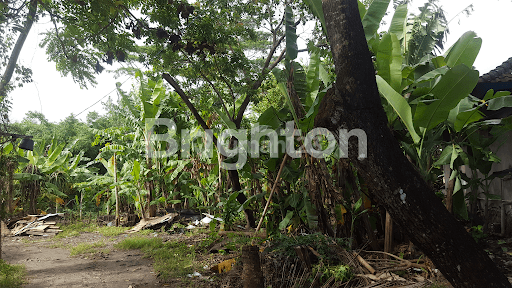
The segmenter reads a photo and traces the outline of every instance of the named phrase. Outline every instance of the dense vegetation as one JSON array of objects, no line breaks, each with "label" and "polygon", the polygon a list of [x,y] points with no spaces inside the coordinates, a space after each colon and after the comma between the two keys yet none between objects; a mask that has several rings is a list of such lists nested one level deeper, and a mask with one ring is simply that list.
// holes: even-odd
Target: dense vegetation
[{"label": "dense vegetation", "polygon": [[[86,214],[115,214],[118,225],[121,213],[137,214],[143,219],[166,209],[194,209],[221,217],[227,230],[246,219],[247,225],[255,227],[261,216],[268,235],[298,231],[318,231],[332,236],[349,238],[349,246],[355,247],[369,241],[376,245],[374,231],[383,232],[381,211],[377,203],[367,196],[367,186],[347,157],[345,143],[332,141],[330,132],[322,131],[316,139],[298,137],[313,134],[321,100],[333,91],[334,65],[325,34],[325,26],[320,1],[219,1],[191,4],[179,1],[43,1],[38,4],[38,17],[48,17],[57,29],[47,32],[42,43],[50,59],[64,75],[70,74],[83,87],[95,83],[94,75],[115,61],[127,64],[117,72],[133,75],[138,84],[130,91],[118,90],[118,98],[104,103],[106,115],[89,112],[86,123],[71,115],[59,123],[51,123],[41,113],[29,112],[23,121],[6,126],[10,133],[32,135],[36,143],[33,151],[23,151],[7,136],[2,142],[1,167],[3,215],[67,212],[82,217]],[[500,161],[488,147],[512,127],[510,119],[486,121],[480,107],[495,110],[512,105],[510,93],[489,91],[483,100],[470,95],[480,76],[472,66],[483,41],[472,32],[467,32],[442,56],[440,52],[448,24],[435,0],[427,2],[418,15],[409,14],[407,4],[396,3],[389,31],[380,31],[379,27],[390,1],[376,0],[369,5],[359,4],[362,23],[377,75],[376,80],[389,123],[404,152],[433,190],[440,191],[444,165],[449,165],[451,173],[446,205],[459,219],[468,219],[467,199],[471,205],[479,195],[479,188],[487,186],[492,162]],[[308,36],[307,49],[299,49],[296,30],[308,21],[317,23]],[[1,23],[14,33],[22,15],[6,14],[14,20]],[[302,149],[319,153],[290,154],[285,151]],[[7,60],[12,41],[0,52]],[[156,134],[172,136],[174,141],[155,139]],[[175,152],[163,157],[150,157],[174,148]],[[461,170],[464,164],[473,172],[470,177]],[[13,7],[0,3],[0,9],[13,12]],[[305,55],[306,65],[297,60],[298,54]],[[145,71],[134,69],[135,64],[144,64]],[[247,136],[234,130],[249,129]],[[265,215],[264,209],[267,199],[271,203]],[[470,188],[472,192],[464,196],[464,188]],[[146,244],[160,249],[163,244]],[[485,138],[480,131],[490,132]]]}]

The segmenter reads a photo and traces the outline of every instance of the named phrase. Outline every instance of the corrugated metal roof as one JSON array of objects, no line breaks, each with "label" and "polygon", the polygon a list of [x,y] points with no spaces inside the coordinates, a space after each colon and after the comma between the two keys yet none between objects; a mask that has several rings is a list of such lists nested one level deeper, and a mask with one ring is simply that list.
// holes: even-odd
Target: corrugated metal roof
[{"label": "corrugated metal roof", "polygon": [[494,82],[492,83],[501,82],[512,82],[512,57],[511,57],[499,66],[487,73],[479,77],[479,82]]}]

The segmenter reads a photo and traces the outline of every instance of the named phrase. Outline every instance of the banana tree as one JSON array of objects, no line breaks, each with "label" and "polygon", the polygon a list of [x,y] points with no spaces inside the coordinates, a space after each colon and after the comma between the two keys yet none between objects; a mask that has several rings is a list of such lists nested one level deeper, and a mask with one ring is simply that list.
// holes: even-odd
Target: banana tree
[{"label": "banana tree", "polygon": [[[469,133],[474,133],[474,128],[482,129],[495,122],[480,122],[483,117],[478,109],[485,105],[492,104],[503,108],[507,103],[503,94],[496,95],[496,99],[475,99],[470,94],[478,80],[478,71],[471,68],[483,41],[473,32],[467,32],[442,56],[435,57],[432,53],[427,53],[414,65],[407,65],[414,59],[419,60],[416,56],[410,57],[398,35],[404,35],[403,24],[404,10],[399,7],[395,12],[392,23],[401,23],[394,26],[380,38],[371,38],[370,42],[376,56],[377,82],[380,94],[386,99],[385,109],[391,126],[396,130],[404,132],[401,138],[405,150],[418,166],[425,179],[434,182],[440,172],[432,170],[441,165],[450,164],[451,173],[450,180],[453,188],[455,212],[463,218],[467,218],[467,212],[462,191],[462,180],[461,166],[470,163],[462,148],[469,144],[464,141]],[[449,139],[442,140],[443,133]],[[439,155],[443,147],[449,147]],[[496,159],[493,156],[484,160]],[[452,196],[449,188],[448,197]],[[461,162],[455,160],[460,156]],[[484,147],[473,147],[477,150]],[[436,43],[430,42],[429,47]],[[480,162],[476,160],[471,163]]]},{"label": "banana tree", "polygon": [[73,174],[83,157],[83,152],[73,157],[70,151],[76,140],[68,145],[64,143],[58,143],[54,138],[47,148],[45,141],[39,141],[35,143],[33,151],[22,152],[20,148],[19,153],[29,161],[23,162],[19,170],[25,172],[19,172],[14,175],[14,179],[21,181],[27,190],[29,188],[29,213],[36,214],[36,199],[40,196],[58,204],[64,204],[63,198],[67,198],[72,191],[72,185],[75,181],[74,177],[78,174]]},{"label": "banana tree", "polygon": [[[134,134],[135,136],[133,146],[146,149],[145,158],[145,162],[146,168],[150,171],[146,178],[145,188],[148,192],[148,216],[152,217],[156,216],[156,206],[152,202],[155,196],[155,181],[152,180],[153,176],[159,175],[161,170],[161,165],[158,158],[150,158],[150,151],[158,151],[162,149],[162,143],[155,141],[152,138],[155,124],[157,119],[161,116],[164,111],[165,107],[164,103],[168,96],[163,85],[163,80],[154,81],[150,79],[144,81],[142,71],[136,71],[135,74],[139,81],[139,86],[138,90],[134,91],[129,95],[124,92],[119,88],[118,89],[123,104],[127,109],[129,113],[128,117],[131,121],[135,130]],[[174,131],[167,131],[170,133],[176,132]]]}]

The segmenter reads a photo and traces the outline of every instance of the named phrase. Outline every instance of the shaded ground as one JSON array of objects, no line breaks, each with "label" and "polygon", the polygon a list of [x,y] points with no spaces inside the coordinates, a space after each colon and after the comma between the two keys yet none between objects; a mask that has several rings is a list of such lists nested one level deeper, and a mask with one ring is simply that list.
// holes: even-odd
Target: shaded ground
[{"label": "shaded ground", "polygon": [[[23,286],[29,288],[52,287],[160,287],[166,286],[158,281],[152,267],[152,261],[144,256],[142,252],[135,250],[129,251],[117,250],[112,246],[127,236],[123,235],[112,237],[106,237],[98,233],[84,233],[79,236],[62,239],[42,239],[42,237],[5,237],[3,241],[2,258],[11,264],[24,264],[27,270],[28,284]],[[92,254],[85,254],[77,256],[70,256],[70,250],[61,248],[68,245],[75,246],[79,243],[93,243],[103,241],[104,247],[98,248],[99,252]]]},{"label": "shaded ground", "polygon": [[[115,244],[130,236],[125,234],[108,238],[97,232],[87,233],[82,232],[79,236],[58,239],[46,237],[3,237],[2,258],[11,264],[22,264],[26,266],[28,283],[22,286],[28,288],[53,287],[122,287],[126,288],[159,287],[241,287],[241,267],[237,264],[232,272],[220,275],[212,273],[207,267],[238,256],[238,252],[217,253],[211,251],[228,250],[226,245],[236,239],[229,238],[220,238],[207,247],[205,253],[196,254],[195,259],[197,264],[195,268],[203,275],[197,278],[173,279],[163,282],[154,271],[152,260],[144,256],[143,252],[139,250],[120,250],[115,248]],[[499,266],[501,271],[512,280],[512,238],[491,237],[480,241],[481,246]],[[196,246],[208,236],[202,233],[187,236],[183,234],[152,233],[144,237],[158,237],[165,241],[181,241],[190,246]],[[70,256],[70,249],[84,244],[102,243],[92,251],[76,256]],[[429,287],[451,287],[439,272],[429,279],[437,284]],[[282,261],[278,261],[284,270],[273,268],[274,274],[288,271]],[[402,271],[405,273],[396,273],[406,278],[416,273]],[[272,278],[273,272],[264,269],[267,278]],[[290,283],[295,280],[292,274],[290,279]],[[397,254],[404,255],[402,251]]]}]

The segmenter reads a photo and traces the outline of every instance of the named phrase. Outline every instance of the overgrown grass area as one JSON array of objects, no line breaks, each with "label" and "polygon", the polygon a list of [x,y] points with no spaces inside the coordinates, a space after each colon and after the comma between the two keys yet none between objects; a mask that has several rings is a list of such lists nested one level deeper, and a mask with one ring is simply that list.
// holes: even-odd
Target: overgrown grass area
[{"label": "overgrown grass area", "polygon": [[[103,241],[98,241],[100,242],[90,243],[81,243],[73,247],[71,247],[70,252],[70,256],[72,256],[84,254],[93,254],[99,252],[101,252],[97,249],[100,248],[107,246],[106,245]],[[107,251],[102,251],[105,252],[109,252]]]},{"label": "overgrown grass area", "polygon": [[7,288],[15,288],[20,287],[24,283],[23,279],[26,273],[25,267],[22,265],[11,265],[0,259],[0,287]]},{"label": "overgrown grass area", "polygon": [[153,258],[155,272],[159,274],[164,281],[173,278],[182,277],[193,272],[194,270],[195,248],[184,243],[178,242],[162,242],[162,239],[153,237],[151,238],[140,236],[135,236],[123,240],[123,241],[115,245],[116,248],[128,250],[135,249],[140,249],[149,257]]},{"label": "overgrown grass area", "polygon": [[106,237],[110,237],[120,235],[130,228],[128,227],[112,227],[104,226],[100,227],[94,223],[76,222],[75,223],[64,225],[60,227],[63,232],[61,232],[54,237],[57,239],[62,238],[79,236],[83,232],[87,232],[91,233],[94,232],[98,232]]}]

